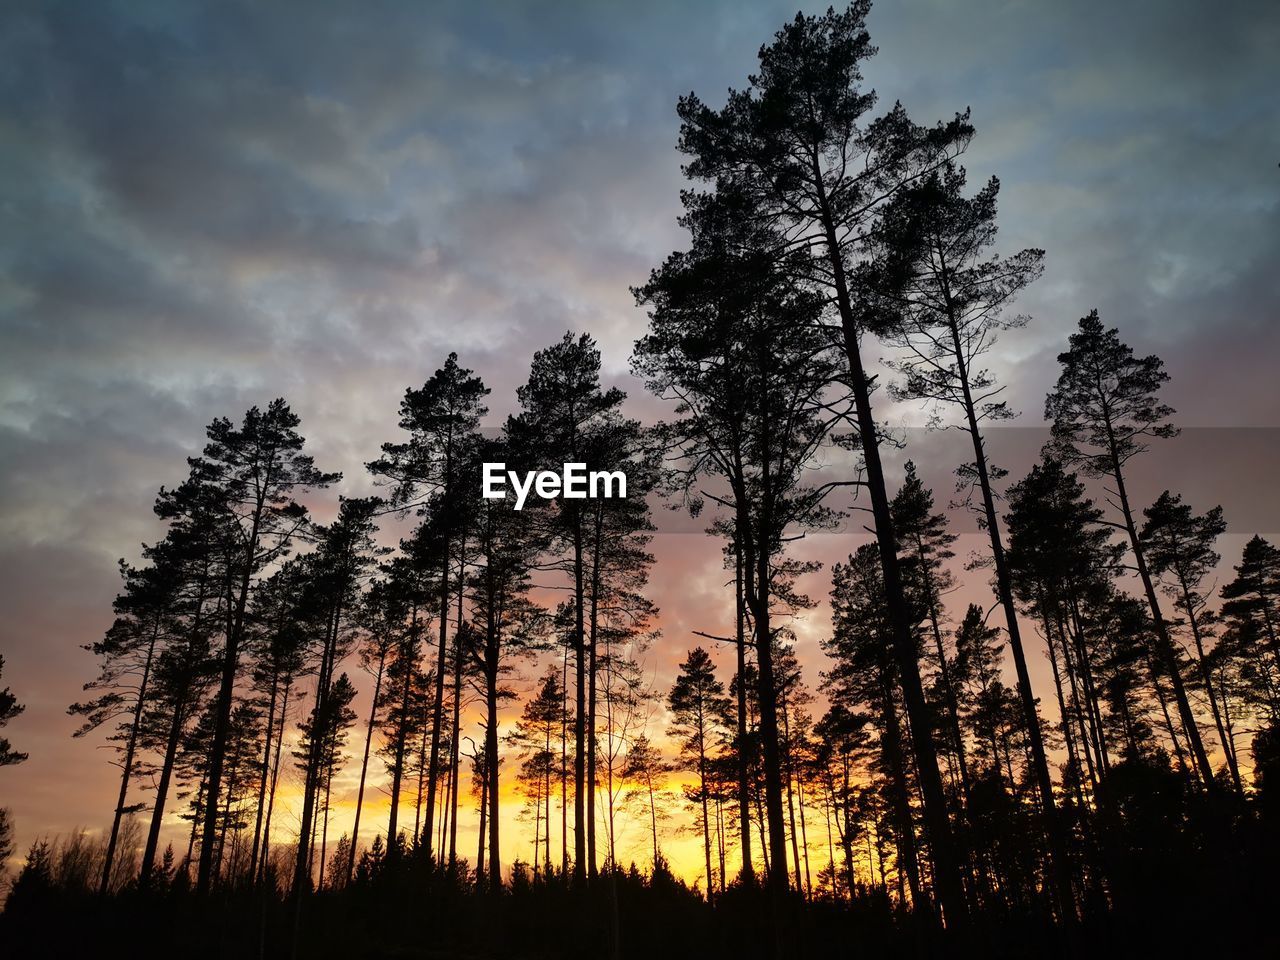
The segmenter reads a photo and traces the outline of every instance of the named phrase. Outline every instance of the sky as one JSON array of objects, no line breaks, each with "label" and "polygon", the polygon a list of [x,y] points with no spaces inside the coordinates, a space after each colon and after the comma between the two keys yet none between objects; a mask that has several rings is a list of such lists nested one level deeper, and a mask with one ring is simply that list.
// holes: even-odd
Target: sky
[{"label": "sky", "polygon": [[[569,330],[590,332],[601,346],[607,382],[627,390],[629,412],[651,423],[665,411],[628,372],[629,349],[646,325],[628,290],[680,244],[676,97],[692,90],[715,105],[753,69],[757,48],[796,11],[795,1],[598,2],[16,2],[0,13],[0,637],[7,684],[28,708],[4,733],[31,760],[0,771],[0,803],[13,809],[21,852],[34,836],[105,824],[115,772],[98,740],[73,740],[66,708],[96,671],[87,645],[109,626],[117,563],[162,533],[150,509],[157,488],[180,481],[209,421],[283,395],[293,405],[318,465],[346,473],[339,493],[369,492],[364,464],[396,433],[396,408],[405,387],[420,385],[452,349],[490,384],[493,425],[512,410],[532,352]],[[1270,3],[883,0],[868,22],[879,53],[865,71],[884,108],[899,99],[916,121],[931,123],[970,107],[977,134],[965,158],[971,185],[1000,176],[1000,249],[1045,248],[1046,273],[1017,304],[1033,321],[1001,342],[990,364],[1023,417],[991,439],[997,461],[1021,477],[1042,440],[1042,401],[1075,320],[1094,307],[1141,353],[1159,353],[1173,378],[1165,393],[1185,431],[1136,468],[1135,495],[1145,503],[1171,485],[1199,509],[1227,505],[1226,564],[1248,534],[1280,532],[1274,489],[1280,421],[1280,114],[1276,93],[1280,8]],[[722,629],[731,614],[714,540],[674,530],[657,536],[651,594],[662,609],[663,638],[650,657],[656,684],[668,682],[696,631]],[[945,504],[962,451],[954,435],[926,432],[920,409],[885,405],[881,415],[907,439],[890,472],[910,455]],[[861,535],[854,524],[796,548],[827,563],[846,555]],[[801,657],[816,685],[822,608],[797,625]],[[961,598],[991,602],[984,584],[970,577]],[[982,544],[970,522],[959,560]]]}]

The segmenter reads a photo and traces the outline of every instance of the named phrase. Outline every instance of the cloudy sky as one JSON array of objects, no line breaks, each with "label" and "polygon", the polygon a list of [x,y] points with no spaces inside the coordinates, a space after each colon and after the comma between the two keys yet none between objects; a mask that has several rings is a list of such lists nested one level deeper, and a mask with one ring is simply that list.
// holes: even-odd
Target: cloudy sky
[{"label": "cloudy sky", "polygon": [[[209,419],[286,396],[321,467],[346,470],[345,493],[369,488],[361,467],[395,433],[397,399],[455,350],[492,385],[494,421],[511,409],[531,352],[572,328],[600,341],[609,378],[631,393],[630,410],[648,420],[663,412],[626,373],[630,346],[645,325],[627,290],[679,243],[675,98],[691,89],[715,104],[752,69],[757,48],[795,11],[795,1],[351,3],[15,2],[0,13],[0,644],[7,683],[29,707],[5,732],[32,759],[0,773],[0,801],[13,808],[21,839],[106,820],[111,769],[96,744],[68,739],[74,722],[63,713],[95,666],[81,649],[109,625],[116,561],[159,533],[149,508],[157,487],[179,481]],[[1036,320],[1002,345],[994,365],[1033,429],[1069,330],[1093,306],[1142,352],[1159,352],[1174,377],[1168,395],[1187,431],[1148,468],[1143,497],[1175,484],[1197,507],[1224,502],[1233,535],[1280,531],[1273,493],[1280,417],[1280,202],[1280,9],[1273,2],[1082,2],[883,0],[868,20],[880,53],[866,72],[885,105],[899,98],[918,121],[931,122],[970,106],[978,133],[966,159],[972,181],[1000,175],[1002,248],[1045,247],[1047,272],[1018,306]],[[695,629],[714,628],[725,603],[712,542],[673,533],[659,538],[654,588],[666,635],[654,668],[665,676]],[[911,433],[912,453],[946,500],[954,457],[940,438]],[[996,441],[1015,475],[1025,471],[1038,441],[1032,428]],[[848,552],[852,539],[801,548],[830,560]],[[918,411],[885,411],[894,424],[922,423]],[[821,630],[820,611],[801,634]]]}]

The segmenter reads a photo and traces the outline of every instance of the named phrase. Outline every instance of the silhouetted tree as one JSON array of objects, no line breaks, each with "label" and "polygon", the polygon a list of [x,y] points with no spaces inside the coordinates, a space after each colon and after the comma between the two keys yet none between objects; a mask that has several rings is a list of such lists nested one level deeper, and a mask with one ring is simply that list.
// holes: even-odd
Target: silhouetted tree
[{"label": "silhouetted tree", "polygon": [[[0,691],[0,727],[7,725],[10,721],[18,716],[25,710],[25,706],[19,702],[7,686]],[[7,738],[0,738],[0,766],[6,766],[20,763],[28,758],[27,754],[13,750]],[[0,654],[0,676],[3,676],[4,659]]]},{"label": "silhouetted tree", "polygon": [[1006,472],[989,462],[982,425],[1014,416],[992,374],[981,366],[1001,331],[1025,325],[1027,317],[1006,315],[1006,308],[1042,271],[1043,250],[1027,249],[1006,258],[990,254],[996,235],[996,200],[1000,182],[993,178],[971,198],[964,195],[965,171],[958,163],[948,162],[924,180],[897,195],[889,205],[879,240],[887,247],[886,258],[904,273],[887,308],[887,335],[904,349],[897,367],[905,373],[905,383],[894,392],[902,397],[925,400],[939,416],[946,407],[957,408],[972,445],[973,460],[959,468],[961,486],[977,493],[980,501],[975,510],[988,535],[997,597],[1003,609],[1042,810],[1053,859],[1052,884],[1060,917],[1075,919],[1065,835],[1055,809],[1054,792],[1021,635],[997,514],[994,484]]},{"label": "silhouetted tree", "polygon": [[927,622],[938,669],[938,690],[946,711],[946,724],[959,774],[961,789],[967,804],[970,788],[970,779],[959,715],[959,707],[943,631],[944,595],[955,588],[954,578],[946,568],[946,562],[954,556],[952,548],[957,536],[948,531],[945,515],[934,512],[934,495],[919,479],[913,462],[908,460],[903,484],[890,505],[902,555],[903,576],[918,615]]},{"label": "silhouetted tree", "polygon": [[[13,825],[10,811],[6,808],[0,807],[0,875],[2,875],[4,867],[13,850]],[[0,689],[0,727],[5,726],[8,722],[22,713],[25,708],[11,692],[9,687]],[[0,737],[0,766],[7,766],[20,763],[28,758],[27,754],[13,750],[7,738]],[[4,658],[0,654],[0,676],[3,676]]]},{"label": "silhouetted tree", "polygon": [[878,765],[887,780],[887,794],[893,818],[893,830],[898,849],[898,861],[906,877],[915,909],[927,905],[922,884],[906,753],[906,743],[896,695],[896,662],[893,656],[881,568],[876,547],[867,543],[852,554],[847,563],[833,567],[831,595],[833,630],[824,647],[834,663],[824,680],[829,696],[844,704],[865,706],[878,737]]},{"label": "silhouetted tree", "polygon": [[1199,593],[1200,586],[1219,561],[1221,556],[1214,550],[1214,542],[1226,529],[1222,508],[1218,505],[1199,517],[1178,497],[1165,490],[1156,501],[1144,510],[1145,522],[1139,535],[1146,549],[1151,571],[1157,577],[1165,577],[1165,589],[1186,618],[1196,652],[1196,662],[1231,778],[1237,792],[1243,791],[1232,737],[1228,730],[1229,708],[1214,678],[1205,643],[1210,635],[1211,618],[1207,609],[1208,598]]},{"label": "silhouetted tree", "polygon": [[110,738],[118,743],[121,781],[103,864],[99,893],[106,894],[112,874],[121,822],[126,815],[141,809],[142,805],[126,806],[129,786],[135,770],[140,735],[156,657],[171,628],[171,614],[180,585],[178,565],[166,555],[165,544],[159,544],[145,551],[152,563],[143,569],[133,568],[120,561],[120,571],[126,585],[115,601],[116,619],[104,639],[87,648],[102,660],[100,676],[86,685],[84,689],[98,694],[91,701],[71,705],[68,712],[85,718],[74,736],[84,736],[105,724],[118,722],[119,728]]},{"label": "silhouetted tree", "polygon": [[[540,645],[545,626],[545,611],[528,597],[531,569],[546,543],[528,512],[516,510],[509,499],[484,499],[475,532],[475,566],[469,578],[470,628],[464,648],[476,670],[485,704],[485,762],[488,844],[488,882],[491,892],[501,891],[501,878],[499,798],[499,702],[514,695],[502,684],[513,658]],[[485,444],[485,460],[492,462],[504,461],[504,441],[490,441]]]},{"label": "silhouetted tree", "polygon": [[[914,729],[926,730],[930,724],[898,562],[898,549],[880,455],[880,437],[871,406],[872,384],[864,369],[861,336],[876,325],[876,312],[853,263],[874,227],[882,202],[958,153],[973,134],[966,115],[928,130],[911,122],[900,104],[868,123],[876,95],[861,88],[861,63],[876,52],[864,27],[870,0],[856,0],[843,11],[817,16],[799,15],[760,50],[760,65],[747,90],[731,90],[725,108],[716,112],[691,94],[681,99],[678,110],[682,123],[679,147],[689,158],[687,176],[737,193],[747,216],[778,231],[792,280],[815,286],[834,310],[845,376],[856,410],[856,427],[879,547],[895,652],[909,720]],[[914,742],[939,896],[949,923],[961,923],[967,911],[932,738],[918,737]],[[689,203],[702,204],[700,195],[689,193]]]},{"label": "silhouetted tree", "polygon": [[347,850],[349,855],[345,862],[345,882],[350,883],[353,878],[359,840],[359,833],[369,760],[374,732],[378,727],[378,711],[382,705],[383,681],[386,676],[388,662],[403,639],[408,625],[411,600],[395,576],[396,567],[383,568],[388,578],[374,581],[363,600],[361,619],[365,633],[360,655],[361,667],[374,676],[374,685],[371,697],[352,832]]},{"label": "silhouetted tree", "polygon": [[716,676],[714,664],[705,650],[697,646],[686,657],[668,696],[672,720],[669,733],[678,739],[681,757],[687,769],[695,771],[698,777],[697,789],[686,788],[686,797],[700,809],[700,824],[703,834],[708,900],[714,893],[711,845],[711,823],[708,811],[710,776],[709,763],[722,721],[729,707],[723,684]]},{"label": "silhouetted tree", "polygon": [[[769,850],[774,896],[780,898],[788,884],[782,769],[773,664],[774,616],[791,611],[795,597],[788,588],[794,574],[782,554],[788,535],[832,522],[822,500],[838,483],[809,484],[820,447],[847,413],[842,396],[829,390],[836,372],[822,333],[812,324],[822,307],[815,295],[796,291],[784,272],[776,268],[770,249],[778,240],[768,231],[753,228],[733,199],[726,197],[691,206],[686,221],[692,232],[692,249],[671,256],[636,295],[650,310],[650,330],[636,345],[632,366],[654,394],[674,402],[676,418],[658,430],[674,461],[669,482],[696,516],[707,498],[726,510],[735,548],[741,552],[742,600],[750,616],[755,654]],[[699,487],[701,478],[714,478],[729,489]]]},{"label": "silhouetted tree", "polygon": [[1159,389],[1168,377],[1158,356],[1135,357],[1131,348],[1120,341],[1117,329],[1104,329],[1096,310],[1080,320],[1079,330],[1071,335],[1069,349],[1058,356],[1062,369],[1058,382],[1046,400],[1045,415],[1052,423],[1051,448],[1068,463],[1077,464],[1087,475],[1108,477],[1115,485],[1116,500],[1150,610],[1160,666],[1171,683],[1177,710],[1198,774],[1208,789],[1214,786],[1213,774],[1181,675],[1174,646],[1163,616],[1125,482],[1125,467],[1132,458],[1148,450],[1150,439],[1173,437],[1178,431],[1167,419],[1174,411],[1156,397]]},{"label": "silhouetted tree", "polygon": [[[332,775],[341,760],[349,729],[357,717],[350,705],[356,692],[346,673],[342,673],[331,683],[327,694],[301,726],[299,743],[294,752],[298,767],[305,775],[313,766],[316,771],[313,777],[317,794],[323,793],[326,800],[318,802],[327,824],[328,815],[327,800]],[[300,834],[299,847],[305,852],[306,867],[301,881],[306,887],[310,887],[315,855],[314,828]],[[319,864],[320,878],[319,885],[323,885],[325,853],[322,843]]]},{"label": "silhouetted tree", "polygon": [[[535,877],[539,875],[540,867],[549,868],[551,856],[551,813],[552,777],[557,762],[553,744],[563,725],[564,694],[560,687],[559,671],[553,663],[545,673],[539,685],[537,694],[526,701],[522,716],[506,739],[521,750],[522,760],[520,780],[535,816],[535,847],[533,868]],[[539,860],[539,844],[545,848],[545,856]]]},{"label": "silhouetted tree", "polygon": [[267,710],[259,774],[259,790],[249,870],[251,882],[259,883],[268,860],[271,825],[280,759],[294,686],[305,664],[305,653],[310,641],[310,612],[305,607],[305,580],[310,565],[291,559],[259,587],[254,597],[254,613],[262,635],[256,640],[255,685],[261,696],[265,689]]},{"label": "silhouetted tree", "polygon": [[[566,333],[560,341],[534,353],[528,381],[517,389],[522,412],[506,425],[511,442],[508,455],[533,470],[551,463],[585,463],[588,470],[615,469],[618,457],[627,457],[630,444],[609,434],[636,429],[620,419],[619,408],[626,395],[616,387],[604,389],[600,383],[601,355],[591,335]],[[590,740],[594,719],[594,663],[587,620],[592,584],[591,550],[594,533],[603,533],[603,509],[598,500],[562,498],[546,510],[550,563],[569,577],[573,596],[576,689],[574,774],[575,878],[579,882],[596,873],[594,798],[594,751]],[[602,518],[594,526],[593,515]]]},{"label": "silhouetted tree", "polygon": [[[319,730],[342,713],[342,706],[328,703],[337,668],[356,640],[352,629],[359,609],[360,586],[379,551],[373,539],[378,500],[371,498],[341,500],[337,519],[319,530],[317,549],[308,559],[306,590],[308,613],[319,634],[318,660],[315,664],[315,696],[308,725]],[[305,740],[311,752],[301,767],[304,779],[298,850],[294,866],[294,894],[300,905],[301,895],[311,889],[311,839],[315,832],[317,808],[322,787],[328,783],[326,740],[318,735]]]},{"label": "silhouetted tree", "polygon": [[238,428],[225,418],[214,420],[207,429],[208,442],[201,457],[190,458],[191,475],[184,485],[195,489],[189,497],[182,491],[161,491],[156,510],[162,518],[176,520],[187,511],[187,501],[210,497],[226,516],[234,534],[234,580],[229,591],[230,607],[226,621],[221,682],[217,695],[206,789],[207,798],[197,877],[197,892],[207,893],[215,875],[214,854],[218,832],[218,811],[242,641],[246,632],[246,612],[254,579],[271,563],[286,553],[294,537],[309,524],[307,510],[293,498],[297,493],[328,486],[341,476],[317,470],[311,457],[301,452],[304,441],[296,429],[301,421],[280,398],[263,410],[251,407]]},{"label": "silhouetted tree", "polygon": [[646,735],[640,734],[627,752],[626,763],[622,771],[622,776],[639,787],[636,796],[642,796],[649,816],[652,845],[653,870],[656,874],[664,863],[660,848],[658,825],[660,819],[666,819],[666,811],[662,808],[660,799],[663,793],[670,767]]},{"label": "silhouetted tree", "polygon": [[1060,461],[1045,457],[1024,479],[1009,488],[1006,523],[1009,534],[1008,566],[1012,587],[1027,613],[1038,622],[1047,642],[1060,714],[1060,727],[1072,767],[1086,767],[1092,792],[1109,768],[1108,744],[1096,675],[1100,662],[1100,649],[1106,642],[1097,630],[1086,629],[1090,609],[1109,600],[1120,551],[1111,544],[1109,531],[1102,523],[1102,512],[1085,495],[1078,478],[1064,470]]},{"label": "silhouetted tree", "polygon": [[[1223,612],[1240,635],[1259,638],[1261,646],[1270,652],[1280,669],[1280,549],[1256,534],[1245,544],[1240,563],[1235,567],[1236,577],[1222,588]],[[1267,675],[1271,675],[1271,665],[1262,668]]]},{"label": "silhouetted tree", "polygon": [[446,662],[450,600],[454,590],[462,592],[462,574],[453,579],[452,564],[464,554],[473,511],[474,491],[469,484],[468,464],[473,458],[480,422],[487,412],[484,399],[490,392],[478,376],[458,364],[457,353],[450,353],[444,365],[433,374],[420,390],[407,390],[400,409],[400,427],[411,435],[407,442],[382,444],[383,456],[368,465],[372,472],[394,483],[393,503],[401,509],[416,506],[420,515],[430,516],[439,588],[437,619],[439,627],[426,788],[425,847],[428,860],[432,853],[445,697]]}]

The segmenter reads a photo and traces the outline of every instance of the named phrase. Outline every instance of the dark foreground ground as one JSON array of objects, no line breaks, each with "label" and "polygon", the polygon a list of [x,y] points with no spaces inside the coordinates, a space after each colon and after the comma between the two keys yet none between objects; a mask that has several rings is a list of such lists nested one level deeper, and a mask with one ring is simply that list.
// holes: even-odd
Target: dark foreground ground
[{"label": "dark foreground ground", "polygon": [[17,889],[0,921],[0,957],[7,958],[309,958],[463,958],[511,960],[614,958],[672,960],[756,960],[778,955],[790,958],[1059,957],[1280,957],[1280,910],[1270,843],[1220,862],[1208,875],[1205,862],[1188,863],[1180,850],[1157,857],[1125,885],[1125,903],[1091,911],[1069,932],[1035,913],[980,913],[964,933],[940,933],[932,924],[897,910],[884,890],[861,890],[852,901],[791,902],[781,912],[782,941],[775,943],[774,911],[764,893],[732,888],[712,906],[668,875],[604,874],[589,890],[573,891],[558,883],[517,882],[497,897],[409,864],[394,874],[361,879],[343,891],[314,894],[301,903],[249,891],[198,898],[178,884],[155,894],[128,890],[106,898],[49,887]]}]

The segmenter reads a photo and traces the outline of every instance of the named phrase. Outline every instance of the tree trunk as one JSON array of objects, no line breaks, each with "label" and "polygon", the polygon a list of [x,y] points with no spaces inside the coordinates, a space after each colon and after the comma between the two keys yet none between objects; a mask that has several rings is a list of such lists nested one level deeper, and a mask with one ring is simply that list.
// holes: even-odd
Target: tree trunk
[{"label": "tree trunk", "polygon": [[450,755],[450,775],[453,786],[450,794],[449,867],[452,872],[457,864],[456,846],[458,810],[460,790],[460,710],[461,706],[464,654],[459,641],[464,620],[463,615],[464,592],[462,586],[466,575],[465,539],[459,543],[459,581],[454,639],[454,680],[452,706]]},{"label": "tree trunk", "polygon": [[157,785],[150,826],[139,873],[138,885],[142,889],[147,888],[154,866],[167,798],[178,747],[180,743],[185,719],[185,702],[176,701],[173,710],[160,777]]},{"label": "tree trunk", "polygon": [[211,746],[204,828],[197,873],[196,893],[204,896],[210,890],[215,870],[213,851],[218,829],[218,804],[236,679],[239,663],[239,646],[242,638],[246,606],[257,552],[259,530],[266,497],[265,490],[259,492],[245,549],[244,566],[224,651],[222,675],[217,699],[214,738]]},{"label": "tree trunk", "polygon": [[499,843],[499,764],[497,729],[498,725],[498,686],[496,644],[491,643],[491,672],[486,684],[486,698],[487,716],[486,741],[489,812],[488,823],[490,892],[497,893],[501,891],[502,885]]},{"label": "tree trunk", "polygon": [[259,867],[259,878],[265,878],[270,855],[270,834],[273,821],[274,803],[278,782],[283,742],[283,733],[287,719],[288,704],[293,679],[289,678],[286,682],[282,698],[281,715],[281,734],[277,739],[271,775],[271,785],[269,790]]},{"label": "tree trunk", "polygon": [[710,903],[714,898],[714,889],[711,854],[710,831],[710,826],[707,799],[707,788],[705,762],[704,735],[704,724],[700,715],[699,720],[699,760],[698,764],[699,778],[699,789],[702,817],[706,878],[706,898]]},{"label": "tree trunk", "polygon": [[[322,759],[320,738],[312,735],[308,748],[304,780],[303,804],[299,832],[299,843],[295,864],[293,894],[299,902],[295,916],[295,926],[300,920],[300,897],[309,890],[311,883],[311,838],[314,831],[315,807],[319,785]],[[317,680],[316,697],[313,707],[313,717],[320,717],[326,708],[329,688],[336,652],[335,648],[341,612],[336,603],[329,619]]]},{"label": "tree trunk", "polygon": [[882,713],[884,728],[882,748],[884,752],[890,777],[890,794],[897,823],[899,860],[905,871],[911,896],[912,908],[917,911],[926,908],[927,903],[921,887],[917,848],[903,748],[903,738],[892,696],[892,682],[886,671],[882,689]]},{"label": "tree trunk", "polygon": [[1218,703],[1217,695],[1203,645],[1203,638],[1191,590],[1185,578],[1180,577],[1179,581],[1183,598],[1183,606],[1186,611],[1197,655],[1197,663],[1210,705],[1216,729],[1218,733],[1233,785],[1237,793],[1243,795],[1242,781],[1234,754]]},{"label": "tree trunk", "polygon": [[[858,330],[847,285],[841,247],[832,218],[827,214],[823,219],[829,264],[832,270],[847,362],[855,407],[883,577],[894,648],[907,714],[913,729],[930,730],[930,712],[924,696],[912,630],[904,596],[891,511],[879,450],[879,440],[870,400],[870,393],[861,358]],[[920,736],[913,739],[919,777],[928,842],[933,855],[936,887],[947,925],[963,927],[968,913],[935,747],[930,736]],[[820,204],[827,206],[825,191],[819,178]]]},{"label": "tree trunk", "polygon": [[394,861],[399,857],[398,826],[398,810],[403,779],[408,721],[412,696],[414,665],[408,664],[405,671],[405,677],[401,695],[401,721],[395,733],[396,737],[393,762],[387,841],[388,859]]},{"label": "tree trunk", "polygon": [[432,708],[432,729],[426,793],[426,813],[424,830],[426,837],[426,859],[431,863],[435,804],[439,774],[440,737],[443,719],[445,673],[450,600],[449,552],[447,536],[441,570],[439,642],[435,683],[435,701]]},{"label": "tree trunk", "polygon": [[744,577],[743,557],[740,540],[735,533],[734,546],[735,553],[736,629],[735,635],[737,663],[737,769],[738,781],[737,785],[740,826],[742,863],[741,876],[743,884],[750,886],[755,882],[751,843],[748,739],[746,676],[746,655]]},{"label": "tree trunk", "polygon": [[1050,847],[1054,901],[1063,923],[1074,923],[1076,916],[1070,865],[1063,829],[1058,817],[1052,783],[1033,691],[1031,685],[1003,543],[1001,538],[983,439],[970,386],[967,364],[944,271],[944,291],[958,379],[961,386],[967,426],[971,438],[982,498],[983,510],[995,568],[997,591],[1006,619],[1006,627],[1017,678],[1017,686],[1029,742],[1036,781],[1041,800],[1044,828]]},{"label": "tree trunk", "polygon": [[275,721],[275,711],[278,693],[279,679],[279,671],[277,666],[273,666],[269,704],[265,734],[256,812],[253,843],[248,874],[252,885],[256,883],[257,869],[260,850],[261,835],[265,810],[265,798],[268,786]]},{"label": "tree trunk", "polygon": [[590,583],[590,606],[588,648],[588,712],[586,742],[587,753],[586,798],[588,877],[594,881],[598,873],[596,842],[596,817],[595,810],[597,775],[596,723],[597,719],[597,661],[598,607],[600,587],[600,556],[602,537],[601,500],[597,505],[594,528]]},{"label": "tree trunk", "polygon": [[1136,567],[1150,608],[1157,641],[1157,650],[1171,683],[1177,708],[1196,768],[1207,791],[1214,792],[1217,785],[1185,689],[1174,649],[1145,559],[1145,553],[1136,528],[1123,476],[1123,472],[1112,425],[1109,418],[1106,425],[1113,476]]},{"label": "tree trunk", "polygon": [[155,649],[159,633],[160,621],[158,615],[154,621],[139,687],[122,767],[121,785],[114,813],[112,826],[104,857],[103,869],[99,887],[99,894],[105,896],[109,888],[121,821],[124,814],[129,782],[131,778],[136,748]]},{"label": "tree trunk", "polygon": [[367,770],[372,738],[376,723],[378,701],[380,694],[387,649],[384,647],[380,652],[376,674],[362,760],[356,807],[350,843],[350,853],[345,869],[345,880],[347,884],[351,882],[357,855],[359,831],[366,780]]},{"label": "tree trunk", "polygon": [[574,530],[574,562],[576,682],[576,697],[574,778],[575,790],[574,818],[575,836],[574,863],[574,882],[579,885],[584,884],[587,876],[586,867],[587,848],[586,843],[585,799],[586,703],[586,659],[583,556],[581,526],[579,521]]}]

